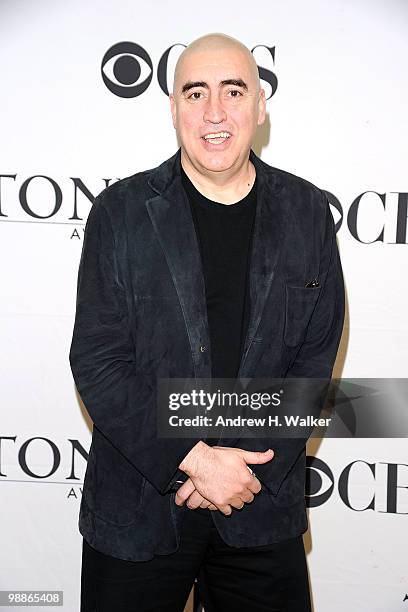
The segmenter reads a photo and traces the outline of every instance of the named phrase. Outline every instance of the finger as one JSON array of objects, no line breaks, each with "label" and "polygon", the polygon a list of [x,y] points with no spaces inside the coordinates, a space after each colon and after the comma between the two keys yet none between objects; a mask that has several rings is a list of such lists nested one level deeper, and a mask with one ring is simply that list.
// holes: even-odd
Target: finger
[{"label": "finger", "polygon": [[255,494],[259,493],[262,487],[260,481],[255,477],[253,477],[247,487],[248,490]]},{"label": "finger", "polygon": [[187,507],[191,509],[195,509],[199,507],[202,502],[205,498],[196,490],[187,498],[186,503]]},{"label": "finger", "polygon": [[224,515],[229,516],[232,514],[232,509],[230,505],[229,504],[226,504],[222,505],[216,505],[218,510],[222,512]]},{"label": "finger", "polygon": [[209,507],[208,505],[209,510],[215,511],[214,510],[218,511],[217,505],[216,507],[214,504],[210,503]]},{"label": "finger", "polygon": [[242,509],[245,504],[245,503],[242,499],[237,497],[238,498],[234,498],[230,503],[233,508],[238,509]]},{"label": "finger", "polygon": [[241,494],[240,493],[240,497],[244,503],[250,503],[252,502],[254,498],[254,494],[249,490],[247,490],[247,491]]},{"label": "finger", "polygon": [[195,489],[195,487],[193,483],[190,478],[177,490],[175,497],[175,503],[180,506],[182,506]]},{"label": "finger", "polygon": [[199,507],[202,508],[209,508],[210,505],[213,505],[210,501],[204,498]]}]

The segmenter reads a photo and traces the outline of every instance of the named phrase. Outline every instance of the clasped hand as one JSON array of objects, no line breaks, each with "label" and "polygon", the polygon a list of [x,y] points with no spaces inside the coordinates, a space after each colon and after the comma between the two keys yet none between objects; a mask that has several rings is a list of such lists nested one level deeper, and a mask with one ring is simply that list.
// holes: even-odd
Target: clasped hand
[{"label": "clasped hand", "polygon": [[234,447],[209,446],[200,441],[188,454],[181,463],[179,467],[188,474],[189,478],[178,490],[175,497],[175,503],[180,506],[186,504],[188,508],[195,509],[199,507],[220,511],[225,515],[232,514],[232,508],[241,509],[245,504],[253,501],[254,497],[261,489],[261,484],[257,477],[248,470],[247,464],[264,464],[273,458],[274,452],[270,449],[264,452],[250,451]]}]

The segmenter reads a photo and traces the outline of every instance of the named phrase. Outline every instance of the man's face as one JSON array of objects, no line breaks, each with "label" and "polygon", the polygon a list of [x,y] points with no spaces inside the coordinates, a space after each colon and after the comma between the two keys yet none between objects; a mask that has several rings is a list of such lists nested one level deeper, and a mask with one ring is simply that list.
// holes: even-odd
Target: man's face
[{"label": "man's face", "polygon": [[[265,118],[265,93],[263,89],[257,92],[258,84],[245,53],[238,49],[233,48],[219,50],[193,51],[182,63],[174,90],[170,97],[172,117],[182,149],[196,169],[206,174],[211,171],[219,172],[240,167],[247,158],[258,125],[262,124]],[[211,141],[203,137],[210,134],[218,134],[226,131],[230,136],[223,135]]]}]

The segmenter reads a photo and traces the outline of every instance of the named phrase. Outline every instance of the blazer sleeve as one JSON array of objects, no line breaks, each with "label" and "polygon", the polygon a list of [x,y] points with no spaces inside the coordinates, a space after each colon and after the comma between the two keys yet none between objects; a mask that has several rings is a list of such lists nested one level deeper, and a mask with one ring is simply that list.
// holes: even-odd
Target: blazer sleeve
[{"label": "blazer sleeve", "polygon": [[[309,393],[308,404],[313,406],[313,416],[318,416],[323,409],[343,329],[345,306],[344,280],[336,237],[334,220],[326,196],[322,191],[325,203],[323,208],[325,216],[323,227],[322,244],[319,280],[321,287],[318,299],[309,324],[305,338],[294,360],[286,374],[286,378],[313,378],[320,379],[316,385],[316,399]],[[305,449],[307,441],[314,427],[302,429],[304,436],[297,438],[242,438],[233,442],[233,446],[251,450],[274,450],[274,456],[270,462],[250,466],[263,484],[275,495],[279,492],[280,487],[299,456]],[[308,387],[313,389],[313,383]],[[326,393],[321,392],[325,387]]]},{"label": "blazer sleeve", "polygon": [[94,425],[129,462],[136,469],[162,494],[166,493],[179,473],[178,465],[199,439],[166,439],[157,437],[156,388],[154,379],[136,367],[134,344],[129,323],[128,297],[119,276],[116,259],[114,235],[109,214],[104,205],[102,192],[94,201],[87,219],[77,279],[76,310],[69,359],[75,384]]}]

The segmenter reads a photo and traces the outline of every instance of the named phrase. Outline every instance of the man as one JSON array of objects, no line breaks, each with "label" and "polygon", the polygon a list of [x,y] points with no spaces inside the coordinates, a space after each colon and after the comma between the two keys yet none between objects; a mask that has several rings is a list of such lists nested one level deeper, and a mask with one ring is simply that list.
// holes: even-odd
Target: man
[{"label": "man", "polygon": [[188,45],[177,62],[170,102],[173,122],[180,144],[177,153],[154,169],[137,173],[108,187],[96,198],[87,220],[78,277],[76,315],[70,354],[71,369],[79,392],[94,424],[78,524],[83,539],[81,610],[127,610],[182,611],[196,576],[206,612],[231,610],[304,612],[311,610],[306,561],[301,535],[308,529],[304,497],[306,437],[291,439],[171,439],[158,437],[156,425],[157,380],[161,378],[310,377],[330,379],[342,331],[344,312],[344,285],[333,220],[325,193],[305,180],[267,165],[250,149],[257,129],[265,120],[265,92],[260,87],[258,70],[251,53],[241,42],[222,34],[208,34]]}]

